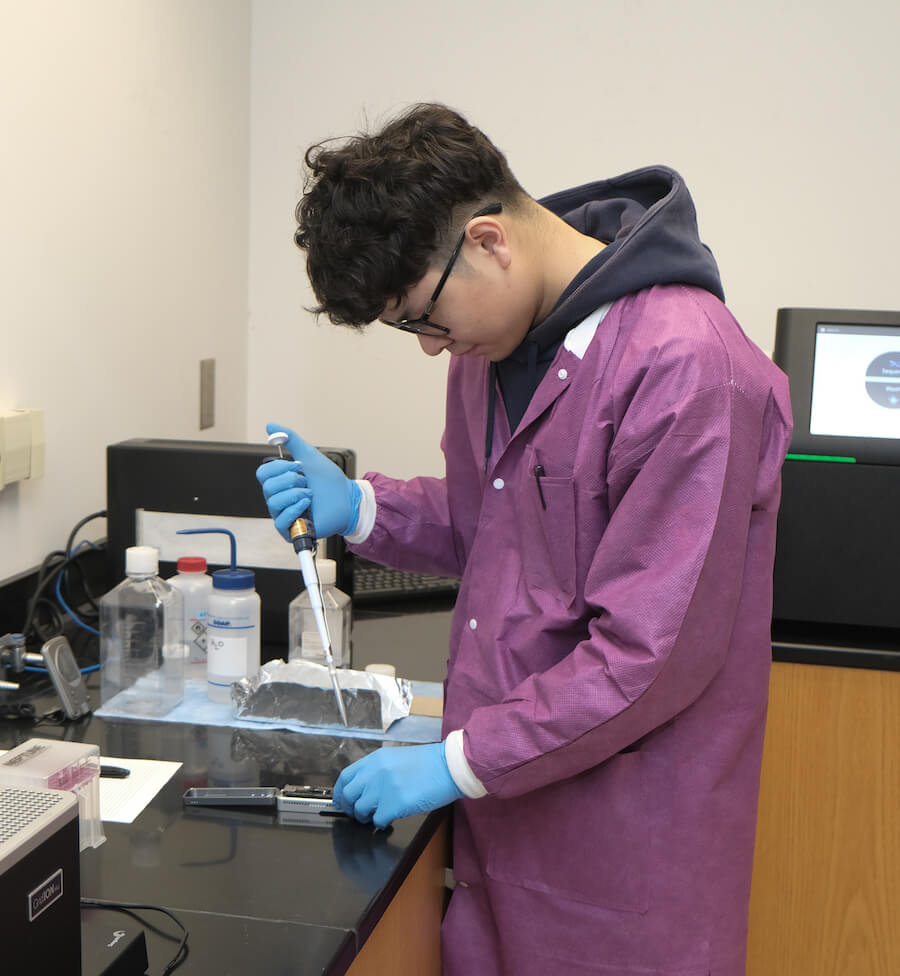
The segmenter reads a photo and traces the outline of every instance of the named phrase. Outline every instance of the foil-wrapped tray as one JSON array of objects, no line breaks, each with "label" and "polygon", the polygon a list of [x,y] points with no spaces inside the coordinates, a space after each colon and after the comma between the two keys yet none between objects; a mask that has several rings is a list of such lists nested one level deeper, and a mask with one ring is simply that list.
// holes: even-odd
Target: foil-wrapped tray
[{"label": "foil-wrapped tray", "polygon": [[[237,718],[266,720],[288,720],[311,726],[343,726],[328,669],[323,665],[303,660],[291,661],[273,660],[265,663],[256,675],[232,684],[232,700]],[[349,727],[385,731],[393,722],[409,714],[412,700],[411,681],[377,673],[338,669],[337,676]]]}]

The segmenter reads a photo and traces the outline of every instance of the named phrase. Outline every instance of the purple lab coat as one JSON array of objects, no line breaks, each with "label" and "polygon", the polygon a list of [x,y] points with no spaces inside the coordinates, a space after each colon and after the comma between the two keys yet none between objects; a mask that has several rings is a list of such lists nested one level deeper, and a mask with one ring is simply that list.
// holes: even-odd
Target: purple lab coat
[{"label": "purple lab coat", "polygon": [[490,795],[456,803],[453,868],[457,883],[443,927],[444,976],[638,976],[740,976],[745,970],[747,916],[770,661],[771,584],[781,467],[790,438],[790,410],[786,379],[744,334],[720,300],[700,288],[663,284],[618,299],[599,324],[595,315],[570,332],[539,385],[513,437],[499,410],[488,471],[484,467],[488,364],[478,358],[453,359],[449,370],[445,435],[446,477],[400,481],[370,473],[378,504],[375,528],[357,551],[395,566],[463,576],[452,628],[443,730],[465,729],[465,756]]}]

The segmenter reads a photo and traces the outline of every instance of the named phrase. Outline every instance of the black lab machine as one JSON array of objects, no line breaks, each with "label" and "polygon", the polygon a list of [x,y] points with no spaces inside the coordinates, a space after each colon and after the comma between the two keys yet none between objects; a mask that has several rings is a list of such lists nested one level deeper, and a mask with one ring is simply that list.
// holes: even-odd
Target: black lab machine
[{"label": "black lab machine", "polygon": [[900,650],[900,369],[900,312],[798,308],[782,308],[777,315],[774,360],[789,376],[794,424],[793,442],[784,467],[774,580],[773,636],[821,642],[871,647],[873,640],[887,649]]}]

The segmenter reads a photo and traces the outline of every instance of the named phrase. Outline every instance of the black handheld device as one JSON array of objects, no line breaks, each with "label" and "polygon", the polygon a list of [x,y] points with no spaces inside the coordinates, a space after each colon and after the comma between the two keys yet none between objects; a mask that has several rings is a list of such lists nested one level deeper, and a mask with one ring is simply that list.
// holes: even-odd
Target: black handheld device
[{"label": "black handheld device", "polygon": [[90,696],[68,640],[63,636],[56,636],[47,641],[42,648],[42,657],[55,689],[62,703],[63,709],[67,719],[77,719],[91,712]]}]

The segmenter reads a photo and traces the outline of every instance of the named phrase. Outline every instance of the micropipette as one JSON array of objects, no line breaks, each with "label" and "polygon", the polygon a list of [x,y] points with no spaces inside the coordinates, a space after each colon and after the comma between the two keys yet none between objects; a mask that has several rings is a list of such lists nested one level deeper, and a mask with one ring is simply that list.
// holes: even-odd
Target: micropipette
[{"label": "micropipette", "polygon": [[[298,555],[302,577],[310,599],[310,603],[324,651],[327,665],[339,713],[344,727],[349,726],[333,656],[333,648],[324,612],[321,589],[313,557],[316,541],[311,520],[299,516],[290,526],[290,535],[293,546]],[[268,435],[268,443],[277,447],[280,459],[284,457],[282,445],[286,443],[288,436],[285,432],[278,431]]]}]

